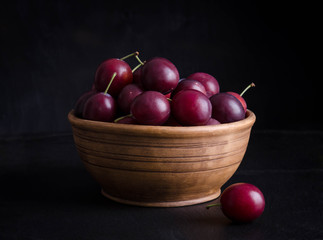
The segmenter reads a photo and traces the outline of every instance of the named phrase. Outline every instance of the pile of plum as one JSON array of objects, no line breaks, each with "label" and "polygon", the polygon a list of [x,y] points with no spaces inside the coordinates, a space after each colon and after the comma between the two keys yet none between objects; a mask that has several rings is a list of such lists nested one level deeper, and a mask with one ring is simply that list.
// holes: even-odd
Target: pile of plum
[{"label": "pile of plum", "polygon": [[[253,82],[240,94],[233,92],[220,92],[219,82],[208,73],[198,72],[192,74],[185,78],[180,79],[178,70],[172,62],[162,57],[156,57],[143,62],[138,58],[139,53],[135,52],[120,59],[114,58],[108,59],[101,63],[96,72],[92,89],[80,96],[75,105],[74,112],[77,117],[90,120],[130,124],[177,126],[190,126],[213,125],[238,121],[244,119],[247,111],[247,105],[242,96],[250,87],[255,87]],[[246,183],[238,183],[230,186],[224,190],[220,197],[220,203],[211,204],[206,207],[221,206],[223,214],[233,221],[243,223],[250,222],[262,215],[265,207],[265,200],[263,194],[256,186]],[[136,57],[139,63],[135,68],[131,69],[125,58]]]},{"label": "pile of plum", "polygon": [[[233,92],[220,92],[219,83],[214,77],[207,73],[199,72],[194,73],[185,78],[180,79],[178,70],[172,62],[165,58],[159,57],[155,57],[143,62],[138,56],[139,52],[135,52],[120,59],[116,58],[111,58],[106,60],[100,64],[96,71],[93,85],[91,90],[81,95],[75,105],[75,116],[90,120],[120,123],[150,125],[183,126],[190,126],[213,125],[238,121],[244,119],[247,107],[245,100],[242,97],[245,91],[255,85],[252,83],[240,94]],[[139,63],[133,70],[125,60],[130,57],[135,57]]]}]

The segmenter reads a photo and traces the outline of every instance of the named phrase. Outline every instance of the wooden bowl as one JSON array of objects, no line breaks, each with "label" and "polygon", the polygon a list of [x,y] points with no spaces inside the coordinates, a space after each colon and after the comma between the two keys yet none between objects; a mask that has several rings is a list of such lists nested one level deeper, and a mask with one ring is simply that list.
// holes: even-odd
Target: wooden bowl
[{"label": "wooden bowl", "polygon": [[251,129],[256,119],[255,114],[247,109],[246,119],[236,122],[218,125],[186,127],[134,125],[111,123],[86,120],[76,117],[73,110],[67,115],[72,127],[75,144],[79,154],[86,168],[102,188],[102,194],[108,198],[118,202],[135,205],[157,207],[173,207],[197,204],[215,199],[220,195],[222,186],[228,181],[238,168],[244,156],[248,143]]}]

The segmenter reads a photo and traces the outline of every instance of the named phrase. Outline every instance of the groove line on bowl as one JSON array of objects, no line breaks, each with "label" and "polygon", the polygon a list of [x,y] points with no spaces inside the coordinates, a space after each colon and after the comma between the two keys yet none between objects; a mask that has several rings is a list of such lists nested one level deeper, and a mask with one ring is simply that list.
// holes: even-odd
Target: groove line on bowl
[{"label": "groove line on bowl", "polygon": [[[247,143],[246,144],[241,146],[235,150],[230,150],[230,151],[217,154],[206,155],[200,156],[202,155],[190,156],[177,156],[179,157],[173,156],[169,157],[150,155],[152,156],[144,155],[140,155],[120,153],[112,153],[90,149],[83,146],[77,145],[76,145],[79,151],[84,154],[88,154],[90,152],[92,156],[100,158],[104,157],[105,158],[109,157],[109,160],[119,161],[132,162],[154,162],[159,163],[157,162],[164,163],[187,163],[198,162],[193,160],[176,161],[155,160],[151,161],[143,160],[128,160],[124,158],[118,158],[114,156],[118,156],[133,157],[148,159],[146,158],[153,159],[187,159],[202,158],[202,160],[197,161],[200,162],[206,162],[233,156],[241,153],[245,151],[246,151]],[[110,156],[105,155],[108,153]],[[207,158],[208,159],[203,159],[203,158]]]},{"label": "groove line on bowl", "polygon": [[124,168],[110,167],[104,166],[87,161],[83,159],[82,160],[83,162],[90,165],[97,167],[108,169],[118,170],[122,171],[139,172],[159,173],[175,173],[182,174],[189,173],[208,172],[216,171],[233,166],[241,163],[242,160],[240,160],[231,164],[223,166],[217,168],[198,170],[200,171],[174,171],[172,170],[168,171],[164,170],[164,171],[153,170],[149,169],[150,170],[138,169],[132,169]]},{"label": "groove line on bowl", "polygon": [[[187,143],[183,144],[176,144],[172,143],[171,145],[160,145],[156,144],[155,145],[153,141],[147,141],[146,143],[141,141],[139,145],[138,143],[140,142],[136,141],[131,141],[127,138],[127,143],[123,142],[109,141],[106,140],[108,139],[100,138],[96,137],[95,139],[90,137],[88,137],[77,132],[74,132],[74,135],[79,138],[85,140],[90,141],[94,141],[98,143],[100,143],[120,146],[120,145],[124,146],[128,146],[135,147],[133,146],[147,147],[166,148],[181,148],[185,149],[190,148],[194,148],[211,147],[220,146],[241,141],[247,138],[249,138],[249,134],[244,134],[240,137],[229,140],[224,141],[210,144],[210,143],[198,143],[191,144]],[[148,145],[143,145],[143,144],[147,144]]]}]

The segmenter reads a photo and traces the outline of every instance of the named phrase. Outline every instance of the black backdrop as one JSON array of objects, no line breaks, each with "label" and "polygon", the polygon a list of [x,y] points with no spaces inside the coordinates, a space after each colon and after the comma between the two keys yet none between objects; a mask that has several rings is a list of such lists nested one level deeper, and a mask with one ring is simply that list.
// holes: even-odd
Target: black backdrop
[{"label": "black backdrop", "polygon": [[[317,7],[309,3],[279,1],[208,1],[204,0],[133,2],[115,1],[23,1],[19,0],[3,2],[0,11],[0,34],[1,38],[0,75],[0,137],[9,137],[30,134],[48,134],[65,133],[71,131],[67,118],[67,114],[80,94],[91,87],[97,66],[104,60],[111,57],[121,57],[138,49],[142,60],[157,56],[168,58],[176,65],[182,78],[196,71],[208,72],[218,79],[222,91],[240,91],[251,82],[256,83],[256,88],[250,90],[245,96],[249,108],[257,114],[256,129],[301,130],[323,130],[320,118],[319,76],[315,76],[314,71],[319,65],[317,60],[311,61],[317,52],[315,45],[319,33]],[[130,61],[132,67],[136,64]]]}]

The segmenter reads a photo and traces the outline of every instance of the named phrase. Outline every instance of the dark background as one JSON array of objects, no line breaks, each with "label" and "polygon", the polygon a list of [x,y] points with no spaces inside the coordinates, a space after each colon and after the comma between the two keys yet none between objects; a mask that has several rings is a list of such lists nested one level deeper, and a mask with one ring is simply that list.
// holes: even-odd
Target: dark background
[{"label": "dark background", "polygon": [[[298,2],[284,1],[208,1],[204,0],[160,1],[67,1],[63,0],[33,1],[12,0],[1,2],[0,9],[0,239],[10,240],[23,239],[141,239],[171,240],[210,239],[273,239],[277,240],[296,239],[323,239],[322,223],[323,209],[323,135],[321,87],[321,58],[319,39],[322,29],[319,19],[321,8],[309,1]],[[101,62],[110,57],[121,57],[138,50],[142,60],[157,56],[168,58],[176,65],[182,78],[196,71],[208,72],[218,79],[222,91],[233,91],[240,92],[252,81],[257,85],[245,95],[249,108],[256,113],[257,119],[252,131],[246,154],[238,170],[221,189],[238,182],[248,182],[260,188],[266,199],[266,208],[262,216],[253,223],[244,225],[234,224],[225,217],[220,209],[206,210],[207,203],[178,208],[143,208],[116,203],[103,197],[100,193],[100,187],[83,166],[76,149],[67,116],[79,96],[91,87],[96,69]],[[133,59],[128,63],[133,67],[138,63]]]},{"label": "dark background", "polygon": [[[167,0],[146,2],[134,1],[16,1],[3,2],[0,11],[0,43],[1,48],[0,63],[0,137],[5,138],[26,135],[39,135],[69,133],[71,129],[67,119],[67,114],[72,107],[79,95],[91,87],[97,66],[105,59],[113,57],[121,57],[138,50],[142,60],[157,56],[168,58],[176,65],[182,78],[199,70],[213,75],[218,79],[222,91],[235,91],[240,93],[249,83],[253,82],[257,85],[245,95],[249,108],[257,114],[257,120],[254,128],[262,130],[323,130],[323,125],[320,116],[320,88],[319,76],[315,75],[319,60],[314,60],[318,55],[315,45],[318,41],[318,8],[309,1],[305,3],[285,1],[171,1]],[[134,67],[136,63],[130,60],[129,64]]]}]

